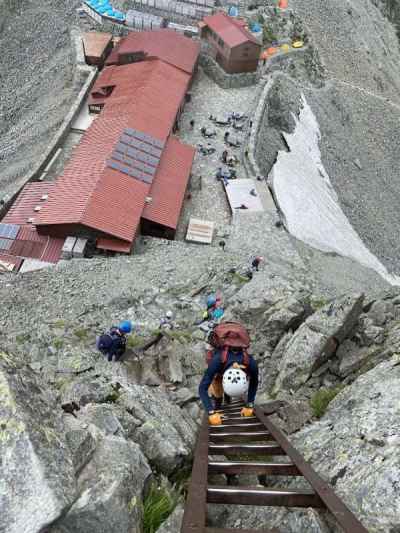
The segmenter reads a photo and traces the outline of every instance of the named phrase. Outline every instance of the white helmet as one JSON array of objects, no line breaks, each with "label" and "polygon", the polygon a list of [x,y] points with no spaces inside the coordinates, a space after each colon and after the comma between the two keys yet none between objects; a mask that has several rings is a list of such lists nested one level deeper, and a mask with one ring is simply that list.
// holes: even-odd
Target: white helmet
[{"label": "white helmet", "polygon": [[167,311],[166,314],[166,318],[170,319],[174,316],[173,315],[172,311]]},{"label": "white helmet", "polygon": [[223,386],[224,392],[228,395],[233,397],[237,397],[243,395],[247,391],[248,387],[247,375],[242,369],[236,368],[231,367],[224,372],[223,377]]}]

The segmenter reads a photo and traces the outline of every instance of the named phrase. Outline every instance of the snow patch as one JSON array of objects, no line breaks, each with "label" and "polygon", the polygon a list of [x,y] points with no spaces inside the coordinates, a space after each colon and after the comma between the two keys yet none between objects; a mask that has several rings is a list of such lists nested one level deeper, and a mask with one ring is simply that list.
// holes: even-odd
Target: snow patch
[{"label": "snow patch", "polygon": [[375,255],[370,252],[350,223],[340,206],[337,195],[332,186],[329,176],[322,163],[319,143],[321,136],[317,120],[302,94],[303,105],[299,117],[293,116],[297,126],[292,134],[283,134],[291,152],[280,151],[269,177],[278,205],[285,217],[288,231],[297,238],[316,248],[326,252],[332,252],[355,260],[364,266],[373,269],[392,285],[400,285],[400,277],[391,275]]}]

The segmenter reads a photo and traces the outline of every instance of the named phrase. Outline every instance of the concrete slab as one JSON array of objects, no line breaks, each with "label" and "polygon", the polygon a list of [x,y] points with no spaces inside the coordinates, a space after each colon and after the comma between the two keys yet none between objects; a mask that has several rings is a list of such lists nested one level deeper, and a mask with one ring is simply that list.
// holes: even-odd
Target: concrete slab
[{"label": "concrete slab", "polygon": [[[248,208],[242,211],[251,212],[257,212],[264,211],[264,208],[258,192],[257,193],[256,184],[253,179],[237,179],[235,180],[229,180],[225,186],[225,191],[233,214],[241,205],[245,205]],[[250,192],[254,191],[255,195]]]}]

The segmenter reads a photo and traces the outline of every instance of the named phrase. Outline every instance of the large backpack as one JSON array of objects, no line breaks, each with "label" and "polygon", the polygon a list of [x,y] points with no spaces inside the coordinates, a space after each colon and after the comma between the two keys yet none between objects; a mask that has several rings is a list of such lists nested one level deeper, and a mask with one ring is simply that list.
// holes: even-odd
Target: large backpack
[{"label": "large backpack", "polygon": [[[244,364],[247,368],[249,361],[248,349],[250,345],[250,338],[247,329],[239,323],[233,322],[224,322],[217,325],[211,332],[208,338],[208,342],[213,348],[221,351],[221,360],[224,365],[227,361],[229,349],[242,349],[244,357]],[[214,350],[209,350],[207,353],[207,364],[210,364],[214,354]]]}]

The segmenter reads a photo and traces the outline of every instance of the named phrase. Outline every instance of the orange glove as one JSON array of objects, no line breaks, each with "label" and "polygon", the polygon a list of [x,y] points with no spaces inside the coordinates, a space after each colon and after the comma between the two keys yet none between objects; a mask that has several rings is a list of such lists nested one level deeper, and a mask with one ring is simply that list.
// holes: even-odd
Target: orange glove
[{"label": "orange glove", "polygon": [[241,416],[244,417],[248,417],[253,416],[254,412],[254,409],[251,407],[243,407],[241,411]]},{"label": "orange glove", "polygon": [[217,425],[221,425],[222,423],[222,416],[220,413],[216,412],[209,415],[209,424],[214,426]]}]

